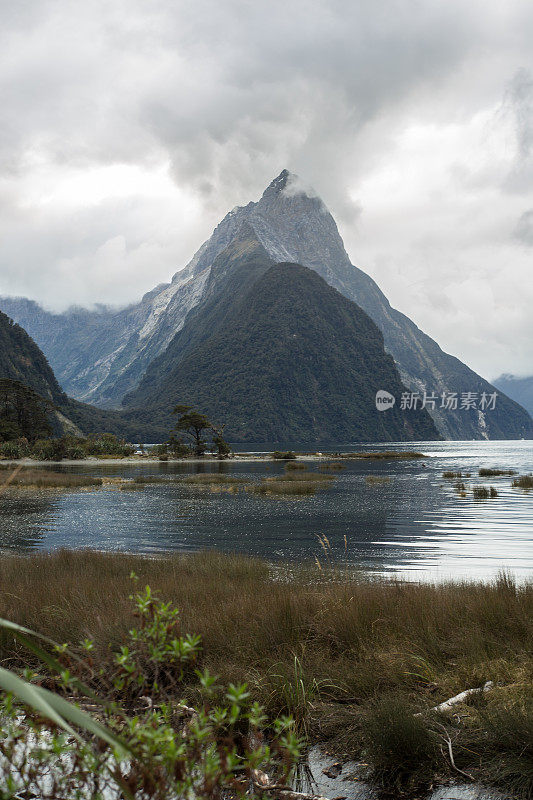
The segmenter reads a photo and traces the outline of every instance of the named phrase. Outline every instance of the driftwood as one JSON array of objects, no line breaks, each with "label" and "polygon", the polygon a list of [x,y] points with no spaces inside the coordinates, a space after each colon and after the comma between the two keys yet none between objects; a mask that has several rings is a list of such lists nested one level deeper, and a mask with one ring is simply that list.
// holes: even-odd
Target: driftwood
[{"label": "driftwood", "polygon": [[438,705],[431,708],[426,711],[415,714],[416,717],[422,716],[426,713],[443,713],[449,710],[454,705],[462,702],[470,696],[490,691],[494,685],[492,681],[488,681],[481,687],[466,690]]},{"label": "driftwood", "polygon": [[[455,763],[452,742],[449,735],[444,726],[440,725],[444,731],[444,735],[443,737],[447,745],[448,749],[450,763],[452,767],[455,771],[469,780],[472,781],[475,779],[468,773],[459,768]],[[441,752],[444,758],[444,752],[441,746]]]}]

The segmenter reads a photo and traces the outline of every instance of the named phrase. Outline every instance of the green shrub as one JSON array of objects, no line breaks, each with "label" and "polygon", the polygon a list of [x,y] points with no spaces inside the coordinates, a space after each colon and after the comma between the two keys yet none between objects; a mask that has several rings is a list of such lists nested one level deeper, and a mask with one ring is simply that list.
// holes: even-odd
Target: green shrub
[{"label": "green shrub", "polygon": [[[0,619],[0,624],[42,660],[42,672],[48,672],[46,682],[53,690],[42,688],[43,678],[27,669],[23,678],[0,667],[0,686],[6,693],[1,696],[2,740],[0,755],[0,796],[38,796],[47,800],[60,797],[121,797],[137,800],[193,797],[199,800],[212,800],[216,797],[244,797],[257,769],[267,770],[274,782],[286,782],[299,754],[299,743],[290,717],[268,720],[262,707],[251,699],[246,683],[221,687],[207,669],[197,669],[201,648],[200,636],[181,633],[179,612],[171,603],[162,603],[148,587],[133,597],[139,625],[131,629],[125,642],[114,652],[113,667],[96,678],[91,653],[94,643],[86,638],[76,650],[57,644],[53,656],[33,644],[31,631]],[[186,706],[179,700],[186,681],[196,683],[197,707]],[[94,715],[63,699],[64,693],[98,710]],[[25,762],[20,769],[21,751]]]},{"label": "green shrub", "polygon": [[135,448],[130,444],[110,433],[104,433],[91,436],[86,440],[85,449],[87,455],[96,456],[105,456],[126,457],[131,456],[134,452]]},{"label": "green shrub", "polygon": [[26,457],[29,452],[27,444],[23,443],[20,441],[7,441],[0,444],[0,454],[3,458],[12,459],[20,459]]},{"label": "green shrub", "polygon": [[42,439],[35,442],[32,449],[32,456],[39,460],[61,461],[65,457],[67,449],[66,449],[64,441],[60,439]]},{"label": "green shrub", "polygon": [[274,451],[271,457],[276,460],[292,460],[296,459],[296,454],[292,451],[284,451],[286,452],[278,451]]}]

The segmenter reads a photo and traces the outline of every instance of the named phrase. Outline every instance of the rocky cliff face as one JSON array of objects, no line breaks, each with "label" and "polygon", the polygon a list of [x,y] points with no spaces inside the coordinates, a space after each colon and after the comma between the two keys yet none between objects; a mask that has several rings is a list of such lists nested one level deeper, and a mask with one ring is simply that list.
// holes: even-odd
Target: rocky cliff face
[{"label": "rocky cliff face", "polygon": [[171,409],[181,401],[204,410],[212,420],[225,423],[224,434],[231,441],[280,441],[320,442],[343,441],[403,441],[435,439],[439,436],[426,410],[403,410],[397,405],[382,412],[376,408],[375,395],[384,384],[398,397],[404,389],[392,357],[385,352],[382,333],[362,309],[332,288],[314,271],[293,263],[276,263],[259,243],[252,225],[245,222],[227,248],[214,259],[204,299],[191,313],[164,353],[152,362],[138,388],[124,399],[130,414],[143,410],[154,420],[172,427]]},{"label": "rocky cliff face", "polygon": [[[125,394],[138,384],[150,362],[164,351],[175,334],[183,327],[186,316],[204,297],[210,270],[215,259],[235,238],[243,223],[249,222],[271,259],[277,262],[294,262],[313,269],[342,294],[357,303],[374,321],[383,332],[386,348],[395,360],[404,384],[412,391],[434,393],[439,396],[444,392],[490,394],[496,390],[456,358],[445,353],[407,317],[392,307],[375,282],[361,270],[351,264],[333,218],[320,199],[301,189],[298,178],[284,170],[266,189],[259,201],[235,208],[224,218],[186,267],[174,276],[171,283],[158,287],[144,297],[139,304],[120,311],[71,311],[63,315],[49,315],[33,304],[30,310],[22,300],[0,299],[0,307],[24,325],[46,353],[63,387],[76,397],[105,406],[118,406]],[[431,412],[443,436],[456,439],[533,437],[533,420],[519,405],[500,393],[495,409],[489,412],[477,408],[440,410],[440,400]]]}]

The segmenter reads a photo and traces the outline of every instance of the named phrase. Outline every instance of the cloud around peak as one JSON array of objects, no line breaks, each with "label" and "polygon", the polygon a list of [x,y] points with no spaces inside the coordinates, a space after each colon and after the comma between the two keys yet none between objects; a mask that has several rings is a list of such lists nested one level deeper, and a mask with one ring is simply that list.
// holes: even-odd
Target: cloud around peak
[{"label": "cloud around peak", "polygon": [[22,4],[4,4],[0,29],[0,91],[3,115],[0,144],[0,293],[25,294],[59,309],[71,303],[130,303],[181,268],[230,208],[259,197],[280,164],[302,178],[287,181],[286,191],[314,196],[306,182],[311,183],[336,218],[352,260],[376,278],[392,302],[442,343],[485,374],[527,369],[531,341],[528,218],[533,202],[533,63],[530,44],[533,31],[533,10],[528,0],[424,2],[413,13],[413,3],[333,0],[274,0],[266,6],[241,0],[164,0],[154,5],[135,0],[78,4],[61,0],[28,0]]}]

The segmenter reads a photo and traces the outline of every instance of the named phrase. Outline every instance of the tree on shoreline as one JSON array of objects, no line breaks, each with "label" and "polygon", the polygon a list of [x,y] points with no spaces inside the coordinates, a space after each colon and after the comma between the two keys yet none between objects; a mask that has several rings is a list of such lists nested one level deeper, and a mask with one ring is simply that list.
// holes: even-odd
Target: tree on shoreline
[{"label": "tree on shoreline", "polygon": [[174,407],[172,414],[178,414],[178,419],[173,431],[180,433],[189,438],[195,455],[199,457],[203,456],[207,450],[208,444],[206,437],[211,433],[212,443],[221,459],[230,455],[231,450],[229,446],[222,437],[222,428],[215,427],[210,421],[207,416],[195,410],[189,405],[180,404]]}]

